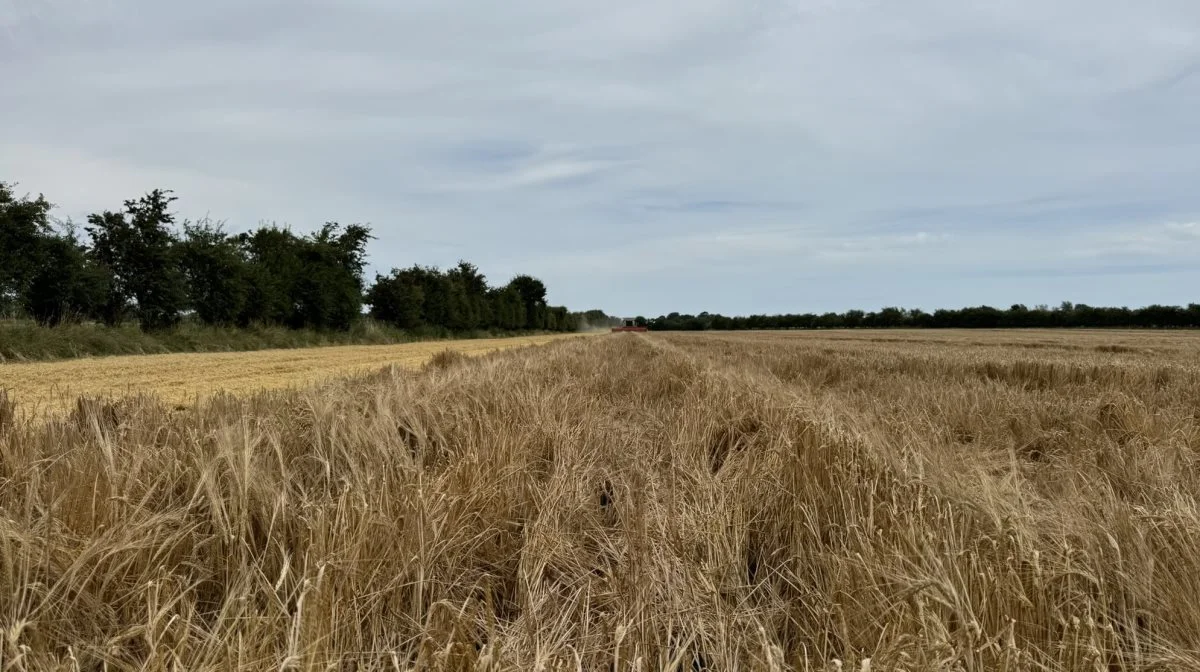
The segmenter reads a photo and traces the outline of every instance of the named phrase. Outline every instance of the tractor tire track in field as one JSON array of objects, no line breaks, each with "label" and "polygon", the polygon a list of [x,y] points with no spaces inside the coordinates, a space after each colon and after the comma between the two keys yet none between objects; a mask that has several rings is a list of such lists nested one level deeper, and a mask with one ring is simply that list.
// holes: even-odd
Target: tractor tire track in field
[{"label": "tractor tire track in field", "polygon": [[412,368],[419,367],[437,353],[449,349],[472,357],[508,348],[539,345],[580,335],[570,334],[491,339],[471,339],[383,345],[340,346],[217,353],[186,353],[88,358],[47,362],[0,364],[0,389],[27,411],[35,413],[65,408],[81,396],[115,396],[152,393],[170,403],[194,403],[196,399],[219,391],[237,394],[310,385],[328,379],[364,373],[389,365]]}]

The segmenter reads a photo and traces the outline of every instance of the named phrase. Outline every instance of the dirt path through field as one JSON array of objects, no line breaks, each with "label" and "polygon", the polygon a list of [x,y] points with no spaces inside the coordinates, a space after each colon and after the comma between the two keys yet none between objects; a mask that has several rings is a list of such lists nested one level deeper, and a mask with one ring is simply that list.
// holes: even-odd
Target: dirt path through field
[{"label": "dirt path through field", "polygon": [[418,367],[441,350],[450,349],[469,355],[480,355],[507,348],[539,345],[579,334],[511,338],[421,342],[392,345],[343,346],[222,353],[192,353],[94,358],[32,363],[0,364],[0,390],[4,390],[25,409],[37,412],[65,407],[81,395],[120,395],[152,391],[170,403],[192,403],[199,397],[219,390],[240,393],[307,385],[326,379],[374,370],[390,364],[405,367]]}]

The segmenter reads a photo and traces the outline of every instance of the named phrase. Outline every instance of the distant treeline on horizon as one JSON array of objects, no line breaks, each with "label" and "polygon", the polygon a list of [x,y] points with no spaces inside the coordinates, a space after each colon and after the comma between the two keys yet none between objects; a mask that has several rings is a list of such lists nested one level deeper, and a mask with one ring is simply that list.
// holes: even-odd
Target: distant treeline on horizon
[{"label": "distant treeline on horizon", "polygon": [[367,241],[373,238],[367,226],[329,222],[312,234],[300,235],[273,225],[234,235],[208,220],[176,223],[170,191],[156,189],[118,209],[88,215],[82,236],[73,223],[56,224],[49,215],[53,206],[43,197],[18,197],[12,184],[0,182],[0,316],[29,317],[48,327],[66,322],[94,321],[110,325],[135,320],[145,331],[169,328],[186,319],[218,326],[276,325],[295,329],[346,330],[363,317],[365,305],[374,319],[405,330],[432,328],[461,332],[483,330],[568,332],[615,323],[603,311],[571,312],[565,307],[547,305],[547,287],[537,278],[521,273],[502,286],[491,286],[476,266],[463,260],[448,270],[415,265],[377,276],[369,287],[364,280]]},{"label": "distant treeline on horizon", "polygon": [[937,310],[931,313],[919,309],[885,308],[875,312],[851,310],[842,313],[758,315],[732,317],[704,312],[697,315],[672,314],[648,319],[640,316],[636,321],[652,330],[670,331],[876,328],[1115,328],[1200,328],[1200,304],[1192,303],[1185,307],[1154,305],[1134,309],[1123,307],[1099,307],[1065,302],[1056,307],[1038,306],[1032,308],[1019,304],[1003,309],[985,306]]}]

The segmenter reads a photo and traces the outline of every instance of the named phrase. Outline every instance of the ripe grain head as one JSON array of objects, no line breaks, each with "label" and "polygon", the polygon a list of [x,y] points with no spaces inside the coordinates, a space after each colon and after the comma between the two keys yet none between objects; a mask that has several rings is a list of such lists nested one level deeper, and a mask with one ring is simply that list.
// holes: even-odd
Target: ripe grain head
[{"label": "ripe grain head", "polygon": [[[1157,340],[1154,354],[1093,347],[1095,335],[888,334],[617,335],[499,353],[419,370],[392,367],[302,390],[214,397],[182,411],[147,398],[83,401],[72,415],[47,422],[11,421],[0,429],[0,593],[15,596],[0,611],[9,669],[547,669],[825,669],[836,659],[847,669],[1128,669],[1186,665],[1200,648],[1200,515],[1196,506],[1196,340]],[[1143,349],[1135,337],[1107,334],[1105,343]]]}]

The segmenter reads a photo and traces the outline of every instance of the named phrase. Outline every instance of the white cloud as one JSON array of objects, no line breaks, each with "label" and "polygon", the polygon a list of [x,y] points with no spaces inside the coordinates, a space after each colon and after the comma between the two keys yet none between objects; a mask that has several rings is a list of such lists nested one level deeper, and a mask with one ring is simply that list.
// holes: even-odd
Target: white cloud
[{"label": "white cloud", "polygon": [[629,164],[618,160],[581,158],[568,156],[557,156],[552,152],[495,167],[481,175],[462,180],[429,186],[428,191],[435,193],[470,192],[498,192],[555,185],[585,178],[592,178]]},{"label": "white cloud", "polygon": [[1095,257],[1135,258],[1139,257],[1156,258],[1174,258],[1190,260],[1200,256],[1200,224],[1193,222],[1169,222],[1160,224],[1139,224],[1131,226],[1120,226],[1082,236],[1079,246],[1072,250],[1072,256],[1088,258]]},{"label": "white cloud", "polygon": [[1169,222],[1163,226],[1168,235],[1178,240],[1191,241],[1200,241],[1200,223],[1196,222]]}]

